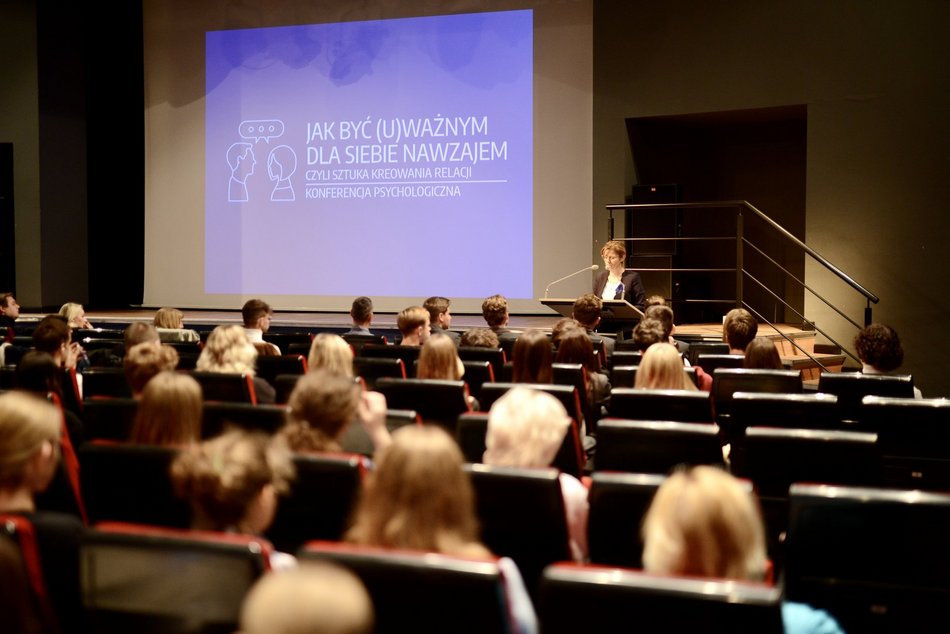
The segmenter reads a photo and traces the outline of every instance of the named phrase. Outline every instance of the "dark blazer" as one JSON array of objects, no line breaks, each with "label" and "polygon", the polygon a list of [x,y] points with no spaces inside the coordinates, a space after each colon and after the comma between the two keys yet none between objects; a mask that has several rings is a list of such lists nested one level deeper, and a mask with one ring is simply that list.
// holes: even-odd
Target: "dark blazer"
[{"label": "dark blazer", "polygon": [[[613,299],[623,299],[635,306],[642,311],[645,307],[646,295],[644,287],[639,274],[636,272],[628,269],[623,274],[621,278],[624,288],[622,298],[618,295]],[[609,271],[605,270],[599,273],[594,279],[592,292],[596,295],[600,297],[608,278]]]}]

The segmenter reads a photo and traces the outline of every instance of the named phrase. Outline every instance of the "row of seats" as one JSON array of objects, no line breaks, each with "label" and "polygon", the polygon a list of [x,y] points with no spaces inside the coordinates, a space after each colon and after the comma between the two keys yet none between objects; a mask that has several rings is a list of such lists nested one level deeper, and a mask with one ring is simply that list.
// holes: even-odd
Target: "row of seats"
[{"label": "row of seats", "polygon": [[[790,528],[787,543],[789,558],[782,585],[657,576],[616,565],[547,563],[538,576],[535,604],[543,632],[612,631],[622,624],[644,631],[782,632],[781,602],[803,602],[832,612],[846,632],[947,631],[950,620],[943,601],[950,590],[950,557],[944,543],[950,526],[950,495],[799,484],[792,487]],[[250,585],[267,570],[274,548],[268,540],[255,537],[120,523],[104,523],[89,531],[81,550],[85,605],[94,631],[230,632],[236,628],[239,607]],[[409,551],[392,551],[325,541],[312,541],[295,550],[301,560],[332,561],[351,569],[363,580],[374,602],[378,632],[404,631],[511,632],[510,603],[505,590],[503,569],[495,559],[462,558]],[[29,526],[20,518],[2,516],[0,531],[30,552]],[[26,557],[32,580],[38,571],[35,557]],[[537,553],[548,544],[534,540]],[[602,520],[592,507],[592,522]]]}]

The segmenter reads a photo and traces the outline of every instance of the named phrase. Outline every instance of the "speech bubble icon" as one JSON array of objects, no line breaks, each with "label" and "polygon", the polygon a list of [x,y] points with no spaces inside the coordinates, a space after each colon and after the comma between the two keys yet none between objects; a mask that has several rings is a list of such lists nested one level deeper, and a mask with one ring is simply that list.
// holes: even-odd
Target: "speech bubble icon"
[{"label": "speech bubble icon", "polygon": [[243,139],[258,141],[262,139],[268,142],[272,139],[282,136],[284,132],[284,123],[280,120],[246,120],[241,122],[239,129],[239,134]]}]

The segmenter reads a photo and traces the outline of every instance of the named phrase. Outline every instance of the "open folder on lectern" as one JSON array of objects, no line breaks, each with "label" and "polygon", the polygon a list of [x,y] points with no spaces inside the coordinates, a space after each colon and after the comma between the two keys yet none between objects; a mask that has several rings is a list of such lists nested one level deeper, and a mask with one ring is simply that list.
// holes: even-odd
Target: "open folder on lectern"
[{"label": "open folder on lectern", "polygon": [[[601,312],[601,320],[605,322],[620,323],[634,325],[643,317],[643,312],[625,300],[604,300]],[[540,302],[565,317],[572,317],[575,299],[559,298],[541,298]]]}]

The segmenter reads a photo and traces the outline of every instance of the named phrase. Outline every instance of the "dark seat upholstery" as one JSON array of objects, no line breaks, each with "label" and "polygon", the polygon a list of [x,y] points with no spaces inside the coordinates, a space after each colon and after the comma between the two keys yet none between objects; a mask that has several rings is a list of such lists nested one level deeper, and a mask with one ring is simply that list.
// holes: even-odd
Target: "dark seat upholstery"
[{"label": "dark seat upholstery", "polygon": [[83,411],[83,430],[86,440],[102,440],[127,441],[130,437],[138,407],[138,400],[131,398],[97,398],[85,400]]},{"label": "dark seat upholstery", "polygon": [[729,353],[729,347],[727,343],[721,342],[695,341],[697,342],[690,342],[687,354],[687,359],[691,365],[697,365],[699,355],[721,355]]},{"label": "dark seat upholstery", "polygon": [[743,367],[744,361],[744,355],[722,354],[714,354],[702,353],[697,356],[696,364],[692,363],[690,365],[695,365],[701,368],[708,374],[713,375],[716,370],[720,368],[727,368],[738,369]]},{"label": "dark seat upholstery", "polygon": [[709,632],[719,633],[748,632],[782,634],[781,590],[761,583],[651,575],[635,570],[561,564],[546,569],[542,581],[538,610],[542,631],[546,634],[623,631],[641,632]]},{"label": "dark seat upholstery", "polygon": [[639,366],[642,359],[642,353],[638,350],[615,350],[611,356],[611,367],[613,368],[619,366]]},{"label": "dark seat upholstery", "polygon": [[834,394],[838,397],[839,412],[842,420],[851,421],[859,421],[862,397],[869,395],[904,398],[915,398],[913,380],[911,375],[882,375],[866,374],[855,372],[824,372],[820,375],[818,388],[819,392]]},{"label": "dark seat upholstery", "polygon": [[463,361],[463,365],[465,370],[463,378],[468,386],[472,395],[478,400],[482,386],[486,383],[491,383],[495,381],[494,371],[490,361]]},{"label": "dark seat upholstery", "polygon": [[588,544],[591,563],[636,568],[642,567],[642,541],[640,537],[640,526],[656,491],[666,478],[666,475],[605,472],[595,472],[592,476],[592,482],[589,494]]},{"label": "dark seat upholstery", "polygon": [[468,361],[489,361],[492,365],[493,373],[498,381],[502,368],[507,361],[507,357],[504,351],[500,348],[495,349],[478,347],[459,346],[457,350],[460,358],[463,362]]},{"label": "dark seat upholstery", "polygon": [[355,375],[358,376],[364,380],[368,389],[374,389],[378,379],[383,377],[398,378],[404,379],[408,377],[405,365],[401,359],[397,358],[375,357],[356,357],[353,362]]},{"label": "dark seat upholstery", "polygon": [[248,403],[222,402],[209,402],[203,404],[202,432],[202,438],[212,438],[220,434],[229,426],[236,426],[249,431],[258,431],[270,435],[279,430],[284,425],[287,408],[282,405],[252,405]]},{"label": "dark seat upholstery", "polygon": [[612,389],[608,412],[611,417],[635,420],[669,420],[683,422],[708,423],[713,421],[712,402],[710,394],[703,391],[671,390],[656,390],[625,388]]},{"label": "dark seat upholstery", "polygon": [[[486,441],[489,412],[467,412],[459,416],[456,431],[456,438],[468,463],[481,463],[486,449]],[[584,464],[582,447],[578,435],[576,424],[572,422],[561,446],[551,465],[560,471],[581,478]]]},{"label": "dark seat upholstery", "polygon": [[170,465],[180,451],[175,448],[95,441],[83,445],[78,452],[82,470],[82,492],[92,524],[103,521],[117,521],[177,527],[187,527],[190,523],[190,508],[175,496],[169,473]]},{"label": "dark seat upholstery", "polygon": [[947,600],[950,595],[950,551],[947,547],[947,536],[950,532],[950,495],[920,492],[795,484],[790,493],[790,524],[787,542],[786,588],[788,600],[804,602],[832,613],[846,632],[950,632],[950,613],[947,609]]},{"label": "dark seat upholstery", "polygon": [[82,372],[83,380],[83,394],[85,398],[98,396],[117,397],[131,397],[132,393],[125,376],[124,368],[113,368],[98,367],[88,368]]},{"label": "dark seat upholstery", "polygon": [[237,630],[240,607],[247,592],[256,580],[269,568],[270,544],[261,538],[236,534],[107,523],[88,532],[81,548],[81,565],[86,611],[91,631],[106,633],[149,632],[181,633],[202,632],[232,632]]},{"label": "dark seat upholstery", "polygon": [[359,357],[376,358],[386,358],[390,359],[397,358],[402,360],[407,376],[411,376],[411,374],[414,370],[414,363],[418,359],[421,348],[420,346],[387,345],[373,344],[367,344],[360,349]]},{"label": "dark seat upholstery", "polygon": [[492,559],[459,558],[444,555],[403,550],[394,551],[371,547],[327,542],[310,542],[299,552],[301,561],[331,561],[350,569],[361,579],[373,602],[375,613],[375,632],[443,632],[482,634],[514,632],[502,574],[496,561]]},{"label": "dark seat upholstery", "polygon": [[721,465],[723,460],[718,427],[714,424],[665,421],[639,421],[608,418],[602,420],[599,427],[597,451],[595,455],[594,466],[597,471],[622,471],[634,473],[646,473],[667,474],[676,466],[682,464],[694,465],[703,464]]},{"label": "dark seat upholstery", "polygon": [[363,478],[368,469],[368,463],[365,457],[353,454],[296,454],[293,458],[297,476],[291,484],[290,493],[279,501],[276,517],[266,534],[279,551],[296,552],[306,541],[318,539],[329,540],[341,540],[346,529],[351,511],[361,488]]},{"label": "dark seat upholstery", "polygon": [[202,389],[204,401],[216,401],[239,402],[256,404],[256,394],[253,382],[253,376],[249,374],[237,373],[224,373],[197,371],[191,371],[190,375],[198,381]]},{"label": "dark seat upholstery", "polygon": [[293,374],[287,375],[278,375],[274,380],[273,385],[275,389],[275,404],[286,404],[301,375]]},{"label": "dark seat upholstery", "polygon": [[497,382],[483,385],[480,401],[480,408],[484,411],[490,410],[491,406],[509,390],[514,387],[520,386],[540,390],[552,395],[560,401],[567,411],[568,415],[580,424],[583,419],[583,409],[580,396],[575,387],[566,385],[524,383]]},{"label": "dark seat upholstery", "polygon": [[378,334],[369,334],[348,333],[340,335],[353,349],[357,355],[366,344],[387,345],[387,339],[384,335]]},{"label": "dark seat upholstery", "polygon": [[893,398],[873,396],[866,396],[863,400],[860,414],[861,428],[878,434],[880,449],[884,466],[884,481],[889,486],[950,491],[950,400],[936,399]]},{"label": "dark seat upholstery", "polygon": [[302,375],[307,373],[307,362],[305,356],[296,354],[284,354],[277,356],[273,356],[261,355],[257,357],[256,364],[257,375],[263,378],[267,381],[272,384],[278,375]]},{"label": "dark seat upholstery", "polygon": [[482,529],[482,541],[495,555],[511,557],[518,566],[530,595],[536,596],[537,585],[544,567],[552,563],[571,560],[568,529],[563,498],[557,469],[521,469],[472,464],[465,467],[471,474],[476,497],[478,518]]},{"label": "dark seat upholstery", "polygon": [[279,347],[282,353],[288,353],[290,344],[303,344],[309,346],[314,336],[308,332],[275,332],[273,328],[262,335],[265,342],[271,343]]},{"label": "dark seat upholstery", "polygon": [[731,413],[732,400],[734,392],[756,392],[794,394],[802,392],[802,381],[800,372],[796,370],[784,370],[729,368],[721,367],[712,372],[713,380],[712,393],[715,413],[717,422],[722,426],[728,419]]},{"label": "dark seat upholstery", "polygon": [[[7,540],[14,545],[20,555],[35,610],[33,614],[47,623],[55,623],[56,616],[54,608],[50,601],[50,596],[44,576],[42,563],[43,559],[36,530],[31,521],[26,517],[13,513],[0,513],[0,540]],[[10,617],[4,615],[4,621]]]},{"label": "dark seat upholstery", "polygon": [[394,409],[409,409],[417,411],[425,422],[434,422],[444,426],[454,435],[454,429],[459,415],[469,410],[467,385],[462,381],[380,378],[376,384],[376,389],[386,396],[387,406]]}]

